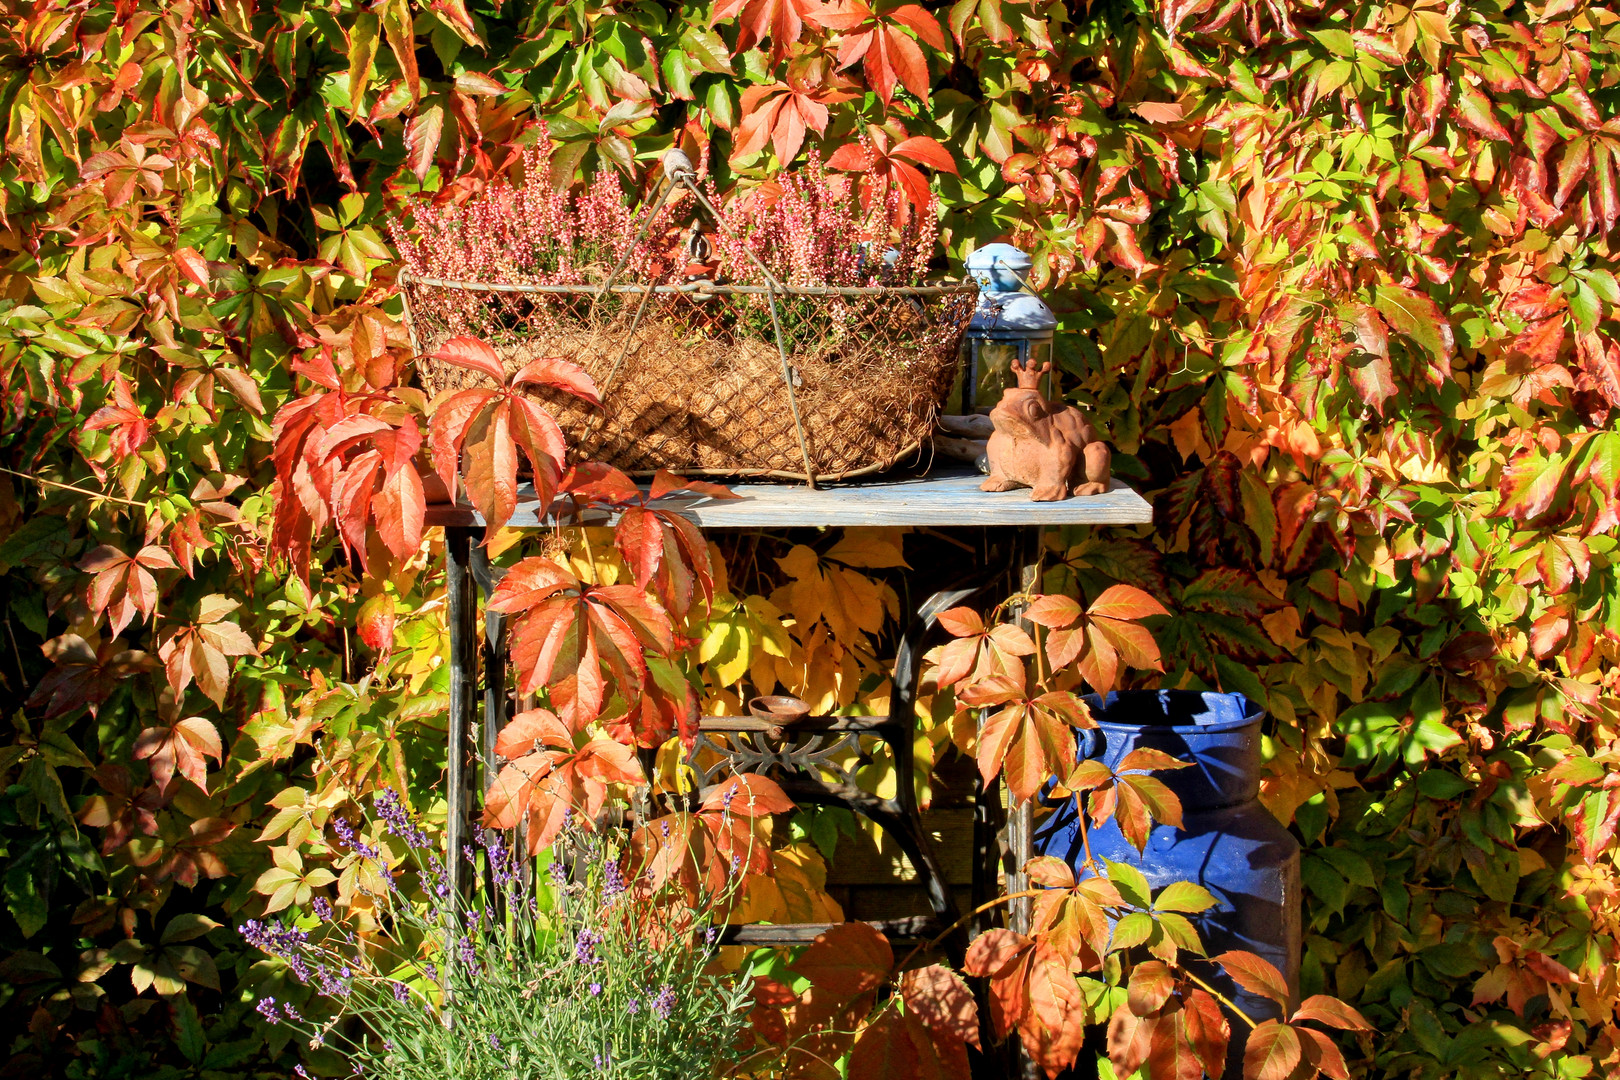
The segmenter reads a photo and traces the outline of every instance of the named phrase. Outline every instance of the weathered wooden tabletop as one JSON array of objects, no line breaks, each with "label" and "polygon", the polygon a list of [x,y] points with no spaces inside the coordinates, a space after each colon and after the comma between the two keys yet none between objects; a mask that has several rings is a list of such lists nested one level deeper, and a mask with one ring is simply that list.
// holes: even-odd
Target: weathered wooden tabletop
[{"label": "weathered wooden tabletop", "polygon": [[[1031,502],[1029,489],[992,493],[979,490],[983,476],[965,465],[960,468],[937,467],[928,476],[885,477],[812,489],[802,484],[728,484],[740,498],[728,500],[681,493],[663,497],[650,505],[676,510],[704,528],[774,528],[830,526],[1029,526],[1137,524],[1152,521],[1152,505],[1117,479],[1106,494],[1045,503]],[[482,526],[482,515],[467,507],[440,503],[426,508],[425,523],[442,526]],[[537,504],[531,488],[524,486],[509,527],[532,528],[555,525],[556,509],[543,521],[536,515]],[[613,516],[597,510],[569,523],[609,524]]]}]

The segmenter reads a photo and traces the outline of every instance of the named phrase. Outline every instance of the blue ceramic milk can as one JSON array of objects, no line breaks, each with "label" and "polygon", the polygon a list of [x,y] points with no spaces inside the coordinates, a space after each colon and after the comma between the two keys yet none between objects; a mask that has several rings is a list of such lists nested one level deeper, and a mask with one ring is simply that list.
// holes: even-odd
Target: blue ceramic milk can
[{"label": "blue ceramic milk can", "polygon": [[[1182,879],[1204,886],[1219,900],[1218,906],[1193,919],[1210,956],[1235,948],[1259,954],[1283,972],[1297,1004],[1301,940],[1300,848],[1297,841],[1258,801],[1262,710],[1241,694],[1140,690],[1085,696],[1098,728],[1080,732],[1080,757],[1099,757],[1113,769],[1139,746],[1160,750],[1194,766],[1153,774],[1177,795],[1183,806],[1183,828],[1156,823],[1141,854],[1128,842],[1113,819],[1089,833],[1092,855],[1137,866],[1155,890]],[[1036,853],[1063,858],[1080,873],[1085,857],[1073,799],[1066,799],[1040,822],[1035,837]],[[1278,1016],[1279,1010],[1269,999],[1245,994],[1221,976],[1215,983],[1254,1019]],[[1246,1026],[1233,1023],[1238,1062]]]}]

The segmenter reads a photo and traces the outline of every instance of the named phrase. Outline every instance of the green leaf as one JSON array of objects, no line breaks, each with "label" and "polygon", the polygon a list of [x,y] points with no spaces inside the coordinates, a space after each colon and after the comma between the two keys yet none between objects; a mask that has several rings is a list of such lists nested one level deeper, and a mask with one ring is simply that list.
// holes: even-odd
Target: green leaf
[{"label": "green leaf", "polygon": [[1151,905],[1151,889],[1145,875],[1135,867],[1123,862],[1118,862],[1104,858],[1108,878],[1126,902],[1137,908],[1148,909]]},{"label": "green leaf", "polygon": [[1566,288],[1570,307],[1577,330],[1582,333],[1590,333],[1595,330],[1602,312],[1602,305],[1596,292],[1588,282],[1579,282],[1573,277],[1568,281],[1576,284],[1572,291]]},{"label": "green leaf", "polygon": [[1268,698],[1263,684],[1250,668],[1221,654],[1216,654],[1213,658],[1221,689],[1227,692],[1239,692],[1260,706],[1265,706]]},{"label": "green leaf", "polygon": [[1121,918],[1114,928],[1109,951],[1122,951],[1148,941],[1154,935],[1155,927],[1153,919],[1148,914],[1141,912],[1134,912]]},{"label": "green leaf", "polygon": [[1171,912],[1160,912],[1155,915],[1156,922],[1166,937],[1179,948],[1204,956],[1206,951],[1193,923],[1183,915]]},{"label": "green leaf", "polygon": [[1465,82],[1458,82],[1457,114],[1464,126],[1487,138],[1500,141],[1511,141],[1511,135],[1498,119],[1491,105],[1490,99],[1477,87]]},{"label": "green leaf", "polygon": [[187,1060],[195,1064],[202,1061],[206,1052],[207,1044],[198,1013],[187,996],[178,995],[170,999],[170,1007],[173,1013],[177,1037],[176,1045]]},{"label": "green leaf", "polygon": [[1220,901],[1206,889],[1192,882],[1180,881],[1174,882],[1162,889],[1154,900],[1152,907],[1155,912],[1178,912],[1196,914],[1218,905]]},{"label": "green leaf", "polygon": [[1355,70],[1353,64],[1347,60],[1339,60],[1327,65],[1317,80],[1317,93],[1324,96],[1332,93],[1346,84]]},{"label": "green leaf", "polygon": [[1343,30],[1331,29],[1310,30],[1308,34],[1335,55],[1342,58],[1353,59],[1357,52],[1355,42],[1350,33]]},{"label": "green leaf", "polygon": [[1444,770],[1431,768],[1420,773],[1417,779],[1417,786],[1422,793],[1430,798],[1443,801],[1450,801],[1472,788],[1472,785],[1455,774]]},{"label": "green leaf", "polygon": [[1332,865],[1353,885],[1373,888],[1376,883],[1372,868],[1366,858],[1349,848],[1336,846],[1314,849],[1312,854],[1323,859]]},{"label": "green leaf", "polygon": [[[49,864],[49,874],[42,858],[27,857],[14,860],[7,870],[3,883],[5,902],[25,939],[30,938],[43,929],[49,920],[50,908],[49,902],[51,880],[54,876],[54,863]],[[31,856],[43,843],[43,839],[31,849]]]},{"label": "green leaf", "polygon": [[1620,283],[1610,271],[1602,269],[1593,269],[1585,274],[1585,282],[1596,295],[1604,301],[1610,304],[1620,305]]},{"label": "green leaf", "polygon": [[348,65],[349,93],[352,115],[358,115],[363,108],[363,98],[373,74],[379,39],[380,21],[374,13],[363,12],[358,14],[350,30],[347,54]]},{"label": "green leaf", "polygon": [[224,924],[198,913],[185,913],[174,918],[166,925],[160,938],[160,943],[165,945],[195,939]]},{"label": "green leaf", "polygon": [[1348,884],[1340,873],[1325,861],[1307,853],[1301,860],[1301,880],[1308,890],[1319,899],[1330,914],[1338,914],[1342,912],[1349,895]]},{"label": "green leaf", "polygon": [[62,784],[55,770],[42,755],[36,755],[25,763],[19,775],[19,781],[30,790],[41,805],[50,815],[77,832],[77,824],[68,806]]}]

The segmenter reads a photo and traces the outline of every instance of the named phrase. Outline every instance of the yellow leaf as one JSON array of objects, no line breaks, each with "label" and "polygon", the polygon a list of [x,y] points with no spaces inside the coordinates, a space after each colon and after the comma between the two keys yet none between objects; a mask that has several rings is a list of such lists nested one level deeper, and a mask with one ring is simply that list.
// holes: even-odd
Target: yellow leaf
[{"label": "yellow leaf", "polygon": [[517,544],[524,538],[525,532],[518,529],[502,526],[487,543],[487,557],[492,561]]},{"label": "yellow leaf", "polygon": [[753,652],[746,627],[740,625],[733,628],[730,647],[720,657],[715,669],[723,686],[732,686],[748,671],[751,657]]},{"label": "yellow leaf", "polygon": [[826,864],[810,845],[800,843],[773,853],[774,878],[787,922],[838,922],[843,920],[843,910],[825,890],[827,874]]},{"label": "yellow leaf", "polygon": [[866,576],[850,570],[835,569],[828,576],[831,595],[826,598],[824,612],[836,638],[847,644],[856,644],[863,633],[874,634],[881,632],[885,623],[885,606],[882,586]]},{"label": "yellow leaf", "polygon": [[725,651],[734,628],[729,622],[719,621],[710,624],[704,634],[700,647],[698,659],[700,664],[708,664]]},{"label": "yellow leaf", "polygon": [[303,871],[303,864],[301,855],[295,848],[288,846],[283,846],[272,849],[272,858],[275,866],[286,872],[296,875],[301,876]]},{"label": "yellow leaf", "polygon": [[765,652],[778,657],[786,657],[790,646],[788,630],[782,621],[782,611],[762,596],[751,595],[742,602],[742,606],[755,621],[761,633],[761,646]]},{"label": "yellow leaf", "polygon": [[908,567],[903,557],[900,530],[885,528],[853,528],[845,531],[844,536],[826,554],[826,558],[851,567],[874,568]]},{"label": "yellow leaf", "polygon": [[728,568],[722,552],[713,540],[709,540],[707,544],[710,563],[712,569],[714,582],[714,590],[717,594],[730,592]]},{"label": "yellow leaf", "polygon": [[1290,651],[1297,651],[1304,643],[1299,632],[1302,626],[1300,615],[1297,608],[1290,606],[1263,616],[1261,620],[1271,640],[1278,645]]},{"label": "yellow leaf", "polygon": [[784,572],[794,579],[803,579],[811,577],[819,578],[819,558],[814,550],[804,545],[795,545],[787,555],[776,560]]},{"label": "yellow leaf", "polygon": [[775,692],[777,681],[775,656],[771,655],[767,640],[761,644],[767,644],[767,647],[753,652],[750,659],[749,674],[755,693],[761,695],[769,695]]},{"label": "yellow leaf", "polygon": [[[795,627],[801,636],[809,631],[823,619],[826,601],[832,599],[828,594],[830,590],[825,579],[818,570],[812,578],[796,580],[789,590],[790,598],[790,609],[795,622]],[[832,617],[825,620],[832,626]]]}]

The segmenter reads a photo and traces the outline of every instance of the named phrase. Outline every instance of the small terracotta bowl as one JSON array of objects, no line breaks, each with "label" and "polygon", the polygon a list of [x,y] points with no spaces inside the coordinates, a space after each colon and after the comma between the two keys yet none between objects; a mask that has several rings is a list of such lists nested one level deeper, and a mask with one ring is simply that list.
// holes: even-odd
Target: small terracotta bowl
[{"label": "small terracotta bowl", "polygon": [[751,715],[759,719],[770,721],[780,727],[790,727],[805,719],[809,715],[810,706],[804,701],[795,697],[786,695],[757,696],[748,702],[748,708]]}]

